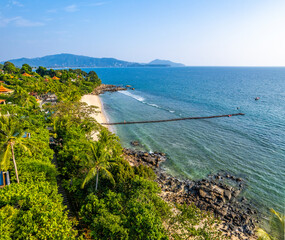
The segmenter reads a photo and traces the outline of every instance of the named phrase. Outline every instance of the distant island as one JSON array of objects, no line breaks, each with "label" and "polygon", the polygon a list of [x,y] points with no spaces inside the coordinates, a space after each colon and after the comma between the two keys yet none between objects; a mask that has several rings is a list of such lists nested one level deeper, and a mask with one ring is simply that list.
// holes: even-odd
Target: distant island
[{"label": "distant island", "polygon": [[157,59],[152,61],[148,64],[153,65],[167,65],[171,67],[185,67],[185,65],[181,63],[177,63],[167,60],[163,60]]},{"label": "distant island", "polygon": [[88,67],[92,68],[101,67],[119,67],[117,68],[124,67],[185,67],[185,65],[180,63],[175,63],[168,60],[161,60],[157,59],[148,63],[140,63],[124,61],[113,58],[97,58],[64,53],[62,54],[50,55],[42,57],[34,58],[23,58],[8,60],[10,62],[14,64],[19,67],[26,63],[33,67],[37,67],[41,66],[51,68],[57,68]]}]

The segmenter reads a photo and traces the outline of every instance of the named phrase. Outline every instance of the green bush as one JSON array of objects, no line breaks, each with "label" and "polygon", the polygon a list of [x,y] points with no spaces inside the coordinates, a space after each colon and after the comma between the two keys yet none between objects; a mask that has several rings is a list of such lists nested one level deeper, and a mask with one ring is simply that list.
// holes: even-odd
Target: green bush
[{"label": "green bush", "polygon": [[153,170],[149,167],[144,165],[139,165],[138,167],[134,167],[135,174],[140,176],[141,177],[151,180],[155,180],[157,176],[156,175]]},{"label": "green bush", "polygon": [[[68,220],[67,215],[62,204],[62,199],[57,192],[57,186],[52,186],[47,182],[41,182],[37,184],[12,184],[1,190],[0,209],[1,215],[0,229],[7,235],[7,239],[75,239],[76,233],[72,228],[72,223]],[[9,230],[7,231],[8,226],[13,226]]]}]

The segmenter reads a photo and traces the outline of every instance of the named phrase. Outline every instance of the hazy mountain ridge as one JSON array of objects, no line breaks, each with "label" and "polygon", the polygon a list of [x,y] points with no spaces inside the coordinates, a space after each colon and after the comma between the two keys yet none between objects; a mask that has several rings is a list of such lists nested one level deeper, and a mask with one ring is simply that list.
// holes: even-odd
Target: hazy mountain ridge
[{"label": "hazy mountain ridge", "polygon": [[164,60],[156,59],[152,61],[148,64],[152,64],[157,65],[157,64],[168,65],[171,67],[185,67],[185,65],[181,63],[176,63],[168,60]]},{"label": "hazy mountain ridge", "polygon": [[26,63],[33,67],[41,66],[54,68],[77,67],[142,67],[146,66],[151,67],[171,67],[177,65],[181,65],[170,61],[164,60],[155,60],[149,63],[150,64],[145,64],[120,60],[113,58],[96,58],[90,57],[71,54],[63,54],[49,55],[48,56],[33,58],[23,58],[8,60],[9,61],[20,67],[22,64]]}]

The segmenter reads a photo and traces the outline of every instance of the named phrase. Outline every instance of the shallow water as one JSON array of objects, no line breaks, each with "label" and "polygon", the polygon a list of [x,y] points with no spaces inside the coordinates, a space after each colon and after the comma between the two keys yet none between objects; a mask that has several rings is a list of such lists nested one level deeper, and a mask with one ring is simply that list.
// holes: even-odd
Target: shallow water
[{"label": "shallow water", "polygon": [[[193,116],[201,116],[227,114],[242,112],[247,115],[237,117],[147,124],[116,126],[115,129],[125,147],[130,147],[130,141],[138,139],[147,151],[161,151],[168,154],[169,160],[162,165],[170,173],[176,176],[194,179],[205,178],[208,174],[226,171],[246,179],[247,185],[245,196],[254,202],[262,212],[267,212],[268,208],[272,207],[280,212],[284,212],[285,191],[284,187],[285,179],[285,68],[199,67],[188,67],[186,68],[100,68],[95,70],[104,83],[122,85],[131,84],[135,89],[124,92],[108,93],[102,95],[105,110],[111,121],[129,121],[154,120]],[[254,101],[257,96],[261,99]]]}]

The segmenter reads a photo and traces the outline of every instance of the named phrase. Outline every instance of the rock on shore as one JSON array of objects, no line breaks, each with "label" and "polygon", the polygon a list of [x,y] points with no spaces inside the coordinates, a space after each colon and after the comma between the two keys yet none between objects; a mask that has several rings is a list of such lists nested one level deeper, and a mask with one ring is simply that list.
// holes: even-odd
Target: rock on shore
[{"label": "rock on shore", "polygon": [[125,87],[118,86],[114,85],[102,84],[101,85],[97,87],[93,90],[92,94],[97,95],[104,94],[102,93],[108,92],[112,92],[126,90],[128,89]]},{"label": "rock on shore", "polygon": [[180,180],[165,173],[159,167],[160,163],[166,160],[165,154],[161,153],[150,153],[128,149],[124,149],[124,155],[131,165],[136,166],[142,164],[151,167],[157,175],[156,181],[161,188],[162,192],[161,196],[167,201],[183,204],[184,203],[189,204],[193,203],[202,210],[213,212],[215,216],[220,218],[222,221],[222,225],[220,229],[227,235],[232,237],[232,239],[254,239],[254,231],[256,227],[257,219],[256,221],[257,212],[253,207],[241,194],[244,189],[245,183],[243,179],[224,173],[213,175],[205,179],[195,181],[189,180]]}]

